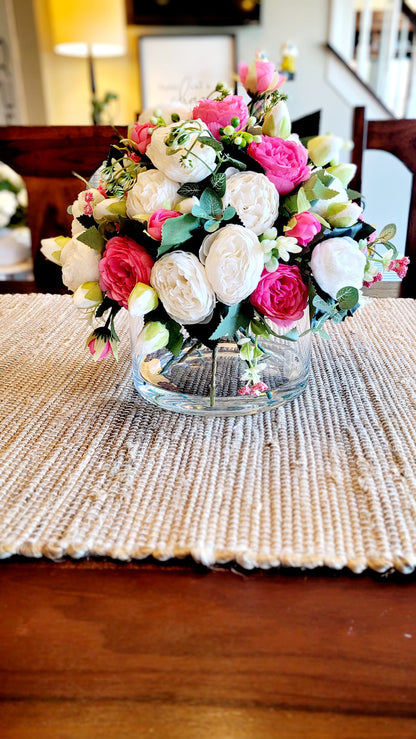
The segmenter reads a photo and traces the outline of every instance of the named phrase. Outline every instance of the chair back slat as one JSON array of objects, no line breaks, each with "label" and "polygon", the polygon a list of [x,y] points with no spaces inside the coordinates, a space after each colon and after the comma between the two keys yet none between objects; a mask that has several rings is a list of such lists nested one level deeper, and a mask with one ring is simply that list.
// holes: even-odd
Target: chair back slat
[{"label": "chair back slat", "polygon": [[354,147],[352,155],[352,162],[357,165],[357,173],[350,186],[361,192],[362,186],[362,171],[364,150],[370,149],[386,151],[392,154],[405,164],[412,175],[412,182],[405,250],[405,254],[411,260],[407,275],[401,282],[401,297],[407,297],[416,298],[416,120],[412,119],[374,121],[365,119],[365,108],[359,107],[354,109],[353,126],[353,137]]}]

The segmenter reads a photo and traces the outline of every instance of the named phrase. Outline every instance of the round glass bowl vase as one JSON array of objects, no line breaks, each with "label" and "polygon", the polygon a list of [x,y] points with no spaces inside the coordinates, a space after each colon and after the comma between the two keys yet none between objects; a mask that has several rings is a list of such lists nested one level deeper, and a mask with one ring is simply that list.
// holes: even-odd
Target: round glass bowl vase
[{"label": "round glass bowl vase", "polygon": [[[144,356],[137,338],[143,325],[143,319],[130,316],[129,321],[134,386],[142,397],[160,407],[171,411],[202,416],[236,416],[256,413],[273,409],[290,401],[303,392],[308,382],[310,359],[311,335],[309,328],[309,310],[307,306],[302,318],[292,326],[288,337],[293,337],[295,328],[298,336],[296,340],[275,337],[258,339],[264,354],[258,360],[262,366],[259,376],[260,382],[267,384],[267,390],[257,395],[238,393],[247,384],[246,373],[249,365],[239,356],[239,348],[234,341],[227,338],[220,340],[214,352],[184,332],[185,340],[181,353],[176,357],[166,348]],[[273,331],[281,336],[289,332],[268,321]]]}]

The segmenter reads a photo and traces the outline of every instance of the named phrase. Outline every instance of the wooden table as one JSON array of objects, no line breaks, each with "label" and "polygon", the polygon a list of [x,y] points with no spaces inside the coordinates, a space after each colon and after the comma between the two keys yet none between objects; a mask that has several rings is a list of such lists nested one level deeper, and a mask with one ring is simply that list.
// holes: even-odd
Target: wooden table
[{"label": "wooden table", "polygon": [[152,737],[187,739],[333,738],[399,739],[416,736],[416,590],[413,576],[354,575],[325,570],[302,572],[294,570],[255,572],[216,568],[212,572],[191,562],[123,564],[107,561],[52,562],[15,559],[0,562],[0,607],[1,629],[0,658],[0,737],[38,739]]}]

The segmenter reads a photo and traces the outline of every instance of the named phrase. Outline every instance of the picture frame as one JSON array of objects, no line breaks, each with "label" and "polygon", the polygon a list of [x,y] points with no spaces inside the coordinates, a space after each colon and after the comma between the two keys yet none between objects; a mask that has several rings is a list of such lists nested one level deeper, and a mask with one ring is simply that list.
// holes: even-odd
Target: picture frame
[{"label": "picture frame", "polygon": [[232,90],[236,91],[236,47],[234,34],[196,34],[194,35],[144,35],[139,38],[139,54],[141,101],[142,109],[156,108],[167,103],[180,103],[190,110],[200,98],[208,96],[214,89],[217,83],[222,82],[229,86]]}]

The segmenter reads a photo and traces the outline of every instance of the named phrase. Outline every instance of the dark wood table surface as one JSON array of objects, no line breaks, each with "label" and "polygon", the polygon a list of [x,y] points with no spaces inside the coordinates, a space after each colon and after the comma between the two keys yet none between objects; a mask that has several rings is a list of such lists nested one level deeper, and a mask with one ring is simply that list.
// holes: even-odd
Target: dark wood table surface
[{"label": "dark wood table surface", "polygon": [[317,737],[393,739],[416,737],[416,588],[414,576],[339,573],[327,570],[304,572],[292,570],[247,573],[233,568],[206,569],[191,562],[122,564],[109,561],[53,562],[18,559],[0,561],[0,737],[7,738],[158,737],[173,739],[240,739]]}]

